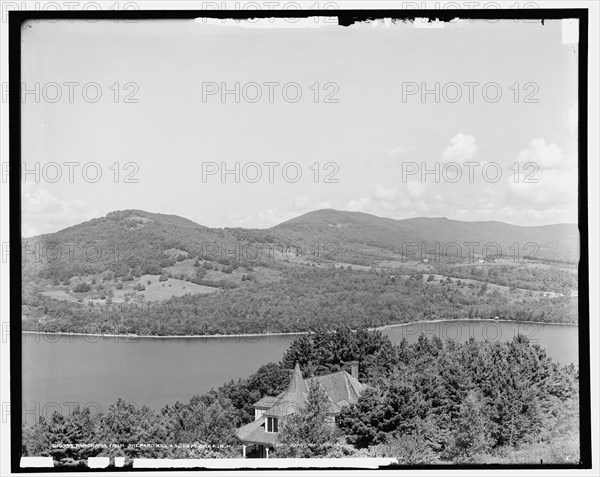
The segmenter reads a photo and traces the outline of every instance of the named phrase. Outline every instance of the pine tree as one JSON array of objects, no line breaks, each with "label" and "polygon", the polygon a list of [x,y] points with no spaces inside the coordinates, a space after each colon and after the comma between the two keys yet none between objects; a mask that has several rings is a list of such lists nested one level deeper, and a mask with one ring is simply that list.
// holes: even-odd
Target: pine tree
[{"label": "pine tree", "polygon": [[336,437],[335,429],[331,420],[331,403],[322,387],[314,381],[308,388],[307,403],[291,416],[283,419],[279,435],[279,445],[276,449],[277,457],[301,457],[305,458],[325,456],[332,447]]},{"label": "pine tree", "polygon": [[449,454],[455,461],[464,462],[469,462],[478,454],[486,452],[490,450],[492,442],[490,437],[488,420],[484,413],[481,398],[475,392],[470,391],[460,408],[460,411],[456,425],[452,443],[449,449]]},{"label": "pine tree", "polygon": [[433,439],[437,433],[436,426],[432,418],[421,419],[417,417],[414,421],[414,431],[403,435],[398,435],[384,443],[376,447],[376,455],[383,457],[395,457],[400,465],[409,465],[430,464],[435,462],[437,458],[433,449]]}]

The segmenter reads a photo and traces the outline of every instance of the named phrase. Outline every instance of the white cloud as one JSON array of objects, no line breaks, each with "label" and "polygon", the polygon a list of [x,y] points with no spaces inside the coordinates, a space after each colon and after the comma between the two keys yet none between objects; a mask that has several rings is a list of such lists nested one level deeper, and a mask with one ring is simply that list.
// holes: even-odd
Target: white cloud
[{"label": "white cloud", "polygon": [[450,139],[450,145],[443,151],[442,156],[446,161],[463,162],[471,160],[479,150],[475,137],[467,134],[459,133]]},{"label": "white cloud", "polygon": [[388,155],[393,156],[401,156],[409,152],[409,148],[400,145],[393,148],[388,151]]},{"label": "white cloud", "polygon": [[[540,169],[531,177],[527,176],[529,171],[522,171],[516,182],[512,171],[505,181],[483,188],[478,188],[476,193],[470,193],[468,189],[454,188],[437,192],[426,183],[410,181],[398,188],[388,187],[378,184],[362,197],[348,201],[342,209],[368,213],[384,217],[401,218],[420,216],[443,216],[458,220],[469,221],[480,221],[495,220],[522,225],[533,225],[568,222],[577,222],[577,169]],[[531,180],[536,178],[539,182],[525,182],[526,176]]]},{"label": "white cloud", "polygon": [[427,195],[427,184],[415,181],[408,181],[402,188],[388,188],[380,184],[376,184],[367,195],[362,198],[348,201],[344,209],[352,211],[358,211],[386,217],[403,217],[415,215],[419,213],[425,213],[429,210],[429,206],[424,199]]},{"label": "white cloud", "polygon": [[526,149],[521,150],[518,154],[517,161],[523,164],[530,162],[537,164],[542,169],[568,168],[573,167],[574,164],[572,159],[567,157],[555,143],[547,144],[544,138],[538,138],[531,141]]},{"label": "white cloud", "polygon": [[90,210],[82,200],[66,201],[60,199],[34,183],[25,183],[22,187],[22,195],[21,199],[22,211],[22,236],[27,237],[54,232],[66,227],[82,222],[98,215],[97,210]]},{"label": "white cloud", "polygon": [[506,197],[509,203],[517,204],[525,208],[530,207],[539,208],[559,206],[567,207],[570,206],[576,209],[577,205],[578,187],[578,175],[576,170],[540,169],[537,173],[528,177],[529,174],[522,173],[517,175],[512,175],[507,180],[507,192]]},{"label": "white cloud", "polygon": [[346,204],[345,209],[349,211],[366,212],[372,210],[372,206],[373,200],[371,196],[366,196],[357,200],[351,200]]},{"label": "white cloud", "polygon": [[373,197],[378,200],[383,201],[391,201],[396,198],[398,194],[398,190],[394,188],[386,188],[380,184],[376,184],[373,191]]},{"label": "white cloud", "polygon": [[398,145],[389,150],[387,156],[383,161],[384,166],[394,166],[402,163],[402,159],[406,157],[411,153],[414,152],[415,148],[406,146]]},{"label": "white cloud", "polygon": [[409,198],[413,200],[419,200],[425,198],[427,194],[427,183],[423,182],[415,181],[407,181],[406,186],[406,191]]},{"label": "white cloud", "polygon": [[247,216],[243,218],[237,218],[232,216],[228,217],[232,222],[231,226],[234,227],[261,228],[269,228],[276,225],[296,217],[298,214],[292,212],[274,208],[271,208],[264,210],[255,215]]},{"label": "white cloud", "polygon": [[[520,165],[518,172],[513,168],[506,180],[506,192],[504,197],[505,213],[516,217],[520,216],[520,210],[527,210],[533,218],[541,221],[545,219],[554,222],[577,221],[578,177],[578,172],[574,158],[566,156],[556,144],[547,144],[544,138],[539,138],[531,141],[527,148],[520,151],[517,156],[517,161]],[[532,163],[536,166],[525,167],[526,163]],[[516,209],[509,213],[512,208]]]},{"label": "white cloud", "polygon": [[255,215],[245,217],[240,219],[234,216],[227,217],[234,222],[234,226],[257,228],[269,228],[308,212],[321,209],[332,208],[330,201],[312,199],[309,197],[302,195],[294,197],[292,201],[280,208],[270,208],[262,211]]},{"label": "white cloud", "polygon": [[330,208],[332,204],[328,201],[314,200],[306,196],[296,196],[293,201],[293,208],[298,211],[308,211],[312,210]]},{"label": "white cloud", "polygon": [[577,209],[570,207],[551,207],[543,209],[536,209],[517,207],[505,206],[496,212],[494,219],[525,226],[565,223],[576,223],[578,219],[577,216]]}]

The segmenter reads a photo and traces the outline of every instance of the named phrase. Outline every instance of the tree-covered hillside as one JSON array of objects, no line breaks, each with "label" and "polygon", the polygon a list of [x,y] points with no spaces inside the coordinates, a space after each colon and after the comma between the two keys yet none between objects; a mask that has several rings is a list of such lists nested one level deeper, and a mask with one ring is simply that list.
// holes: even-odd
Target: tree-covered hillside
[{"label": "tree-covered hillside", "polygon": [[497,222],[471,223],[434,219],[392,220],[364,214],[326,210],[313,212],[267,230],[235,229],[210,229],[180,217],[127,209],[47,235],[25,240],[23,262],[24,293],[23,326],[27,330],[174,335],[309,331],[322,324],[374,327],[417,320],[483,318],[564,323],[577,323],[577,265],[543,261],[463,260],[457,263],[406,255],[396,247],[401,240],[420,241],[431,251],[430,241],[470,241],[537,240],[541,249],[568,251],[577,244],[573,226],[517,227]]},{"label": "tree-covered hillside", "polygon": [[37,295],[27,300],[22,327],[32,330],[95,333],[132,333],[142,335],[192,335],[312,331],[324,325],[368,326],[372,327],[421,320],[495,318],[522,321],[538,321],[556,323],[577,323],[577,300],[571,296],[549,300],[514,292],[491,290],[485,282],[472,289],[458,280],[446,280],[433,284],[424,280],[422,275],[392,277],[382,272],[341,269],[320,269],[316,267],[289,267],[282,280],[205,295],[187,295],[156,303],[98,305],[94,306],[51,299]]},{"label": "tree-covered hillside", "polygon": [[[318,210],[290,220],[269,230],[290,242],[305,243],[312,241],[338,243],[341,251],[353,250],[358,257],[368,257],[378,251],[369,248],[379,248],[419,259],[429,256],[440,261],[440,254],[453,259],[455,250],[444,250],[444,246],[451,243],[459,244],[463,262],[471,253],[477,257],[484,255],[496,255],[496,250],[500,250],[505,260],[520,259],[527,256],[534,260],[561,261],[577,261],[579,253],[579,234],[576,224],[562,224],[527,227],[512,225],[496,221],[476,222],[465,222],[440,218],[415,218],[399,220],[379,217],[364,213],[329,210]],[[412,245],[417,244],[417,251]]]},{"label": "tree-covered hillside", "polygon": [[128,466],[133,458],[224,458],[241,456],[241,443],[234,436],[235,428],[254,419],[253,404],[264,396],[275,396],[286,390],[294,363],[299,363],[304,379],[349,369],[352,363],[358,361],[360,370],[359,380],[368,386],[356,404],[346,406],[338,417],[336,430],[322,428],[326,410],[317,393],[293,417],[281,421],[280,439],[285,444],[274,448],[275,457],[392,457],[400,464],[497,463],[539,464],[541,459],[544,463],[577,464],[579,459],[578,370],[575,366],[559,366],[538,346],[519,335],[510,342],[478,342],[471,339],[463,344],[422,336],[413,344],[394,345],[381,332],[362,330],[356,332],[341,327],[296,339],[279,362],[263,365],[251,377],[231,381],[203,395],[191,397],[189,403],[166,404],[160,412],[119,399],[108,409],[98,413],[78,408],[66,416],[57,412],[24,429],[23,455],[50,456],[58,463],[73,465],[92,456],[126,457]]},{"label": "tree-covered hillside", "polygon": [[[138,210],[123,210],[51,234],[25,239],[23,243],[23,266],[27,279],[45,278],[62,281],[75,276],[110,271],[119,277],[140,274],[160,274],[164,268],[173,264],[179,254],[188,257],[216,260],[224,264],[235,262],[248,265],[256,265],[294,258],[299,255],[310,261],[325,262],[344,262],[371,265],[386,258],[420,261],[428,257],[432,262],[453,263],[457,250],[445,248],[449,243],[459,246],[459,263],[472,261],[483,254],[496,256],[499,250],[506,261],[519,262],[528,257],[533,260],[554,262],[564,260],[577,262],[579,238],[576,225],[564,224],[539,227],[521,227],[495,222],[463,222],[432,218],[397,220],[377,217],[367,214],[326,210],[313,212],[266,230],[246,229],[210,229],[178,216],[150,213]],[[486,244],[498,244],[487,248]]]}]

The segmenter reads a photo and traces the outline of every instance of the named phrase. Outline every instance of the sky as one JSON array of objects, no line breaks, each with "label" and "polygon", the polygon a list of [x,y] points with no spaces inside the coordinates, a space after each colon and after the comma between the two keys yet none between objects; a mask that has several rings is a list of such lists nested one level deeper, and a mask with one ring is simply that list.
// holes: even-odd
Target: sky
[{"label": "sky", "polygon": [[22,191],[23,236],[49,233],[117,210],[132,209],[180,215],[206,226],[266,228],[316,209],[329,208],[364,212],[390,218],[439,217],[468,221],[497,220],[524,226],[577,221],[577,44],[563,43],[562,22],[462,21],[439,28],[418,28],[413,24],[358,24],[348,28],[320,22],[311,28],[249,28],[243,24],[225,25],[188,20],[123,22],[103,21],[30,22],[23,27],[22,86],[29,91],[22,105],[22,159],[28,172]]}]

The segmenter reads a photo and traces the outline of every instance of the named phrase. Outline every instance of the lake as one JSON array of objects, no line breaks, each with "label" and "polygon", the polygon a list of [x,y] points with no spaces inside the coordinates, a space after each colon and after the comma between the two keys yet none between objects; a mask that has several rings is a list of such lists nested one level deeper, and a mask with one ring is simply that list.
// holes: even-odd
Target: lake
[{"label": "lake", "polygon": [[[140,338],[22,334],[23,356],[23,413],[28,423],[40,416],[50,416],[55,409],[68,414],[75,403],[104,411],[120,397],[139,406],[146,404],[157,411],[167,403],[186,402],[195,394],[201,394],[232,379],[249,376],[265,363],[278,361],[295,337],[291,335],[274,335],[255,337],[191,338]],[[455,321],[418,323],[389,328],[382,331],[398,344],[405,336],[412,343],[423,333],[430,337],[434,335],[463,342],[470,337],[492,341],[509,341],[519,332],[546,349],[550,356],[564,364],[578,361],[578,326],[535,324],[470,320]]]}]

